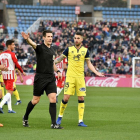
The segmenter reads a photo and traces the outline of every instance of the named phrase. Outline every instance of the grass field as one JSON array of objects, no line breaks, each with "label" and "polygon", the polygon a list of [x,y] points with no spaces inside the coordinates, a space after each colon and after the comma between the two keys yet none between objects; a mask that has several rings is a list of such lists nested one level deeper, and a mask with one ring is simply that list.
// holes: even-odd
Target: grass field
[{"label": "grass field", "polygon": [[[77,124],[78,124],[77,97],[75,96],[71,98],[65,111],[64,118],[63,116],[62,126],[65,128],[62,130],[54,130],[50,129],[50,123],[51,125],[50,117],[48,109],[49,109],[49,103],[47,97],[43,95],[38,105],[34,109],[30,115],[29,122],[31,128],[24,128],[22,125],[22,118],[26,108],[27,104],[32,98],[32,86],[17,86],[19,91],[22,102],[22,104],[18,106],[14,105],[16,101],[14,95],[12,98],[13,109],[18,113],[14,114],[7,114],[7,106],[4,106],[4,114],[0,114],[0,122],[4,124],[4,127],[0,127],[0,140],[14,140],[18,139],[23,140],[48,140],[46,139],[53,140],[140,140],[140,89],[124,88],[107,88],[87,87],[87,96],[85,99],[85,103],[86,107],[85,109],[84,122],[89,126],[86,128],[78,127]],[[59,97],[59,102],[57,106],[59,111],[59,107],[63,94],[61,93]]]}]

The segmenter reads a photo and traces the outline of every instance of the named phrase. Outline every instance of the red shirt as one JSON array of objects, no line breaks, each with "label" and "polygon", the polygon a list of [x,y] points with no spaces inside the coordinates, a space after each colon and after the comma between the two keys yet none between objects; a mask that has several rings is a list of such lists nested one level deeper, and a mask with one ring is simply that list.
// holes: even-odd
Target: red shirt
[{"label": "red shirt", "polygon": [[20,65],[19,64],[17,59],[15,53],[12,52],[8,50],[7,50],[3,52],[2,52],[0,56],[0,64],[1,64],[5,65],[8,69],[8,71],[2,71],[3,79],[15,79],[15,65],[21,72],[22,74],[23,72],[23,71]]}]

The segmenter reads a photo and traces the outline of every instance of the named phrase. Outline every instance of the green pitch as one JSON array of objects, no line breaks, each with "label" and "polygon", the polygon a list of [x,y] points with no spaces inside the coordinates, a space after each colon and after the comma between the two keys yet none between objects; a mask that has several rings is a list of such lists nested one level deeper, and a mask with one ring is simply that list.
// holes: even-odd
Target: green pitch
[{"label": "green pitch", "polygon": [[[13,110],[17,112],[16,114],[8,114],[6,104],[4,107],[4,114],[0,114],[0,123],[4,123],[4,127],[0,127],[0,140],[18,140],[16,139],[24,140],[82,140],[140,140],[140,89],[124,88],[107,88],[87,87],[87,96],[85,99],[85,106],[86,104],[84,119],[84,123],[89,126],[86,128],[76,126],[78,125],[77,96],[71,97],[71,98],[66,109],[62,122],[63,130],[54,130],[50,129],[50,123],[51,125],[50,117],[48,109],[49,109],[49,104],[48,99],[45,94],[42,96],[40,101],[38,105],[34,109],[31,114],[29,120],[30,128],[26,128],[22,126],[22,118],[28,103],[32,98],[32,86],[17,86],[19,91],[22,102],[22,104],[18,106],[14,105],[17,102],[13,95],[12,98]],[[63,94],[62,92],[59,97],[59,102],[57,106],[59,111],[59,107]]]}]

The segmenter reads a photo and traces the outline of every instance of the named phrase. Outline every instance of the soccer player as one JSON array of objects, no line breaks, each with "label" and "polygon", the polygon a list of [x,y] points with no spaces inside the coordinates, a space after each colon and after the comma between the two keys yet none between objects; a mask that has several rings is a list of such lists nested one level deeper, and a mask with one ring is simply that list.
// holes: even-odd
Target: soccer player
[{"label": "soccer player", "polygon": [[[59,69],[62,74],[62,78],[59,78],[56,74],[56,76],[57,82],[56,80],[57,84],[57,92],[56,97],[57,99],[59,95],[63,89],[64,85],[65,77],[65,72],[67,68],[67,58],[64,58],[66,59],[62,59],[64,60],[62,61],[56,65],[58,69]],[[57,56],[56,60],[58,58]],[[58,98],[57,101],[58,103]]]},{"label": "soccer player", "polygon": [[79,121],[78,126],[86,127],[88,126],[84,124],[83,119],[85,105],[84,102],[84,96],[86,96],[86,89],[84,75],[84,61],[86,60],[87,65],[89,69],[97,75],[100,76],[105,76],[96,70],[92,64],[91,65],[88,49],[83,46],[82,45],[83,38],[82,33],[78,32],[77,32],[74,37],[74,40],[75,46],[68,47],[63,53],[60,57],[55,60],[55,64],[59,63],[60,62],[66,57],[68,58],[68,66],[67,70],[65,83],[64,90],[64,97],[60,105],[60,109],[59,114],[57,121],[57,124],[61,124],[62,119],[64,112],[65,108],[66,109],[68,101],[71,95],[75,95],[75,89],[78,97],[78,105]]},{"label": "soccer player", "polygon": [[[1,103],[2,97],[4,97],[4,81],[3,80],[2,71],[0,69],[0,101]],[[4,46],[0,45],[0,55],[3,51],[4,49]]]},{"label": "soccer player", "polygon": [[[16,104],[14,105],[17,105],[21,104],[21,99],[20,101],[19,93],[16,87],[17,75],[15,72],[15,78],[14,85],[14,89],[13,93],[17,100]],[[16,68],[16,72],[17,72],[20,78],[21,83],[23,83],[23,78],[20,71]]]},{"label": "soccer player", "polygon": [[33,92],[33,99],[29,102],[27,106],[26,111],[23,118],[23,126],[25,127],[29,127],[28,121],[29,115],[35,106],[39,101],[41,96],[44,92],[45,91],[47,96],[48,96],[50,103],[49,107],[49,111],[51,118],[51,123],[52,121],[51,128],[54,129],[62,129],[62,127],[61,126],[56,124],[56,85],[55,81],[56,81],[54,73],[54,71],[57,72],[59,78],[60,77],[62,76],[60,72],[54,63],[55,55],[55,53],[51,46],[53,36],[52,31],[48,30],[44,30],[46,31],[43,31],[43,37],[44,43],[43,43],[40,45],[38,45],[30,39],[29,34],[27,34],[23,32],[21,33],[24,39],[26,39],[27,43],[31,45],[35,51],[36,52],[37,62],[36,74],[34,79]]},{"label": "soccer player", "polygon": [[3,96],[4,98],[4,91],[3,82],[3,78],[1,70],[0,71],[0,103],[2,99]]},{"label": "soccer player", "polygon": [[11,100],[11,96],[13,92],[14,88],[13,86],[15,78],[15,66],[20,70],[23,75],[26,75],[23,71],[21,67],[18,63],[18,61],[14,52],[11,51],[14,51],[15,45],[13,40],[7,40],[6,42],[7,50],[1,53],[0,56],[0,64],[1,64],[5,65],[8,69],[8,71],[2,71],[3,79],[4,79],[5,87],[7,91],[6,95],[4,96],[2,101],[0,105],[0,113],[4,113],[2,108],[5,103],[7,102],[8,108],[8,113],[16,113],[16,112],[12,110]]}]

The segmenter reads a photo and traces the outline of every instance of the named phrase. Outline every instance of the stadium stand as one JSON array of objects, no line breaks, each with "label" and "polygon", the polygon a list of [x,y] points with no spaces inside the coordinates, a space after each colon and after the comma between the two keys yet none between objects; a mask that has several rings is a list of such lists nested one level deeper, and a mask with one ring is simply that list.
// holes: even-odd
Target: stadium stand
[{"label": "stadium stand", "polygon": [[[21,44],[19,44],[19,40],[18,36],[21,31],[30,31],[26,29],[34,28],[33,23],[38,20],[38,25],[35,31],[30,30],[32,40],[39,44],[42,43],[42,37],[41,32],[45,29],[49,29],[54,32],[54,36],[52,45],[58,55],[60,51],[68,47],[68,46],[72,46],[74,42],[73,37],[76,31],[80,31],[84,33],[84,38],[83,45],[88,48],[90,52],[91,60],[94,66],[101,72],[108,74],[132,74],[132,65],[131,61],[134,56],[140,57],[140,24],[138,23],[140,14],[140,8],[132,8],[131,10],[127,8],[99,7],[94,7],[94,12],[102,12],[103,21],[96,20],[95,24],[91,23],[88,23],[84,20],[76,21],[74,10],[75,6],[42,6],[20,5],[6,5],[6,9],[13,9],[15,13],[17,19],[18,25],[17,27],[11,27],[3,28],[1,24],[1,26],[4,30],[4,34],[10,33],[8,35],[3,35],[0,40],[1,44],[5,46],[5,41],[10,38],[10,34],[14,35],[13,37],[16,42],[16,53],[20,63],[25,71],[30,73],[35,71],[36,59],[34,51],[26,42],[25,40],[21,40]],[[93,74],[87,69],[85,69],[85,76],[92,76]],[[124,18],[126,18],[126,21],[124,25]],[[40,16],[44,16],[43,18],[39,18]],[[140,69],[139,64],[137,69]]]},{"label": "stadium stand", "polygon": [[103,19],[104,20],[110,21],[110,19],[115,19],[115,21],[119,22],[117,21],[121,21],[124,22],[124,19],[126,19],[125,23],[126,22],[132,21],[137,22],[138,22],[140,18],[140,8],[130,8],[132,9],[127,8],[111,7],[94,7],[94,9],[93,7],[94,11],[102,11]]},{"label": "stadium stand", "polygon": [[[40,6],[24,5],[6,5],[6,8],[9,9],[14,9],[15,13],[17,19],[18,27],[16,27],[16,29],[20,32],[22,31],[26,31],[30,26],[31,25],[40,17],[47,17],[49,19],[57,19],[55,20],[62,19],[67,20],[67,19],[71,20],[75,19],[76,15],[75,14],[75,7],[73,6]],[[12,27],[8,27],[8,31],[9,33],[13,33],[15,28],[14,28]]]}]

